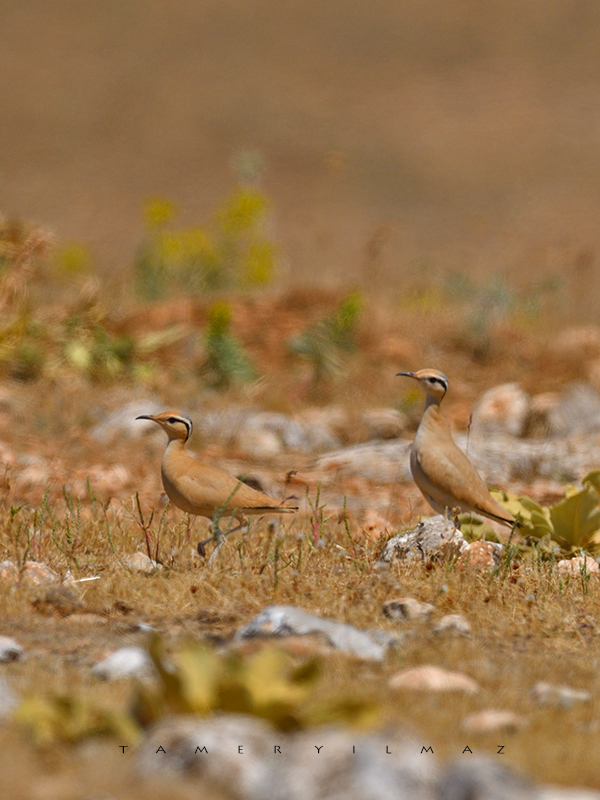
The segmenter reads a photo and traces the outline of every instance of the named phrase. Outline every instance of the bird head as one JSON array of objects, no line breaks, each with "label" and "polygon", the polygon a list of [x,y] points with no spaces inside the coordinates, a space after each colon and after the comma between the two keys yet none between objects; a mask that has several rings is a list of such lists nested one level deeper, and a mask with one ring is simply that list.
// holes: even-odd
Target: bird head
[{"label": "bird head", "polygon": [[424,390],[428,398],[432,399],[439,403],[444,396],[448,389],[448,379],[444,373],[435,369],[428,368],[413,372],[403,372],[397,373],[397,376],[403,376],[410,377],[418,381]]},{"label": "bird head", "polygon": [[185,442],[190,436],[193,429],[193,425],[189,416],[180,412],[172,410],[167,410],[155,415],[140,415],[135,419],[145,419],[155,422],[167,433],[169,440],[180,439]]}]

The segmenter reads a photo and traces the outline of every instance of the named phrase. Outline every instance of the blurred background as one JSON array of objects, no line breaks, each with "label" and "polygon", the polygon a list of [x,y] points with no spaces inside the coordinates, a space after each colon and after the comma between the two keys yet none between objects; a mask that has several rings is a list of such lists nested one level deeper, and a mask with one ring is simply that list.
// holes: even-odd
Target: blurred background
[{"label": "blurred background", "polygon": [[371,2],[298,0],[287,2],[228,0],[102,0],[92,3],[3,0],[0,36],[0,208],[5,215],[47,224],[62,241],[83,243],[103,275],[130,267],[144,232],[143,205],[149,197],[165,197],[177,206],[180,225],[204,225],[218,201],[232,190],[244,170],[260,173],[260,186],[271,202],[270,234],[279,247],[277,279],[280,285],[315,283],[333,286],[350,283],[380,292],[400,294],[410,281],[461,272],[476,277],[502,274],[515,287],[557,275],[569,281],[568,299],[578,320],[597,314],[600,194],[599,83],[600,6],[590,0],[514,0],[483,4],[475,0],[375,0]]}]

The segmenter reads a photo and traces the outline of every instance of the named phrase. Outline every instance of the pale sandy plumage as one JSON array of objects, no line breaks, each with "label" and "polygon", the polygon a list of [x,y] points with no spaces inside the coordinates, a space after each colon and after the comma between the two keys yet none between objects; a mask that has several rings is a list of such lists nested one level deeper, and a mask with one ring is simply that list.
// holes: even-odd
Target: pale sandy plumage
[{"label": "pale sandy plumage", "polygon": [[433,369],[423,369],[416,372],[402,372],[397,374],[416,379],[426,392],[425,410],[414,439],[410,457],[411,472],[415,482],[425,498],[436,512],[448,515],[458,508],[464,512],[483,516],[510,526],[516,521],[492,496],[474,466],[462,450],[455,444],[449,427],[441,413],[440,404],[448,388],[448,379],[443,373]]},{"label": "pale sandy plumage", "polygon": [[162,461],[161,470],[164,489],[173,504],[187,513],[212,519],[216,513],[233,517],[242,523],[247,515],[253,514],[294,513],[298,507],[276,501],[267,495],[252,488],[228,473],[198,460],[186,451],[185,444],[192,431],[192,419],[177,411],[165,411],[155,415],[143,415],[136,418],[154,421],[167,433],[168,443]]}]

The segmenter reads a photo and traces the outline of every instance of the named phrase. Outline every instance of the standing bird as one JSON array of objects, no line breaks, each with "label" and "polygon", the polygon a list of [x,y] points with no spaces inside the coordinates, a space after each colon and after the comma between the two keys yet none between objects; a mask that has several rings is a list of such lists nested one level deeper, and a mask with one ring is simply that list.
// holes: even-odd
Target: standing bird
[{"label": "standing bird", "polygon": [[423,369],[416,372],[401,372],[396,375],[411,377],[420,383],[426,394],[425,410],[415,436],[410,456],[411,473],[416,484],[427,501],[436,512],[447,515],[457,509],[471,514],[480,515],[509,526],[517,524],[510,514],[494,499],[472,463],[461,449],[455,444],[449,427],[441,413],[440,404],[448,389],[448,378],[441,372],[434,369]]},{"label": "standing bird", "polygon": [[[234,517],[243,527],[246,515],[272,513],[292,513],[298,510],[297,506],[283,504],[252,488],[225,471],[201,462],[185,450],[185,444],[194,430],[190,417],[177,411],[165,411],[155,415],[142,415],[135,418],[150,420],[157,423],[168,435],[168,443],[161,463],[161,472],[164,489],[173,504],[187,513],[213,519],[216,514]],[[210,539],[198,545],[199,553],[204,556],[204,546]]]}]

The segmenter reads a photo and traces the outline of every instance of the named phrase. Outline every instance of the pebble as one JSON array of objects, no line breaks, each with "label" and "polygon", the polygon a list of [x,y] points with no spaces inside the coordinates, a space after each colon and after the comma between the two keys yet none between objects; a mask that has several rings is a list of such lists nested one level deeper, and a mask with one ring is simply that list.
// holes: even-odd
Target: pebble
[{"label": "pebble", "polygon": [[477,682],[465,674],[448,670],[432,665],[426,665],[420,667],[410,668],[400,671],[390,678],[388,685],[393,689],[405,689],[438,692],[459,691],[468,694],[475,694],[479,692],[480,688]]},{"label": "pebble", "polygon": [[469,733],[483,734],[503,731],[510,732],[514,732],[525,725],[525,718],[509,710],[488,709],[486,710],[473,713],[464,718],[461,724],[462,729]]},{"label": "pebble", "polygon": [[117,650],[94,666],[91,671],[95,677],[105,680],[116,680],[121,678],[134,677],[141,678],[149,676],[154,670],[153,663],[147,651],[141,647],[129,646]]},{"label": "pebble", "polygon": [[576,703],[584,703],[591,702],[592,697],[591,693],[585,690],[581,690],[562,685],[556,685],[546,682],[538,682],[532,688],[530,693],[533,699],[540,705],[559,706],[567,709]]},{"label": "pebble", "polygon": [[127,568],[135,572],[149,575],[163,569],[162,565],[150,558],[147,554],[140,551],[136,552],[128,555],[123,558],[123,565]]},{"label": "pebble", "polygon": [[60,582],[59,576],[43,563],[31,561],[27,560],[20,571],[16,564],[9,560],[0,562],[0,580],[10,582],[19,582],[33,586],[41,586]]},{"label": "pebble", "polygon": [[596,560],[589,556],[577,556],[570,559],[564,559],[557,562],[556,567],[559,574],[564,576],[569,575],[579,578],[583,574],[600,573],[600,568]]},{"label": "pebble", "polygon": [[457,635],[461,635],[467,637],[471,635],[471,625],[465,618],[458,614],[449,614],[442,617],[434,627],[432,632],[435,634],[443,634],[447,633]]},{"label": "pebble", "polygon": [[315,634],[320,634],[332,648],[364,660],[382,661],[389,649],[400,642],[399,637],[382,630],[360,630],[351,625],[334,621],[313,615],[292,606],[269,606],[259,613],[254,619],[235,634],[234,642],[240,642],[248,638],[259,637],[276,637],[301,636]]},{"label": "pebble", "polygon": [[18,660],[24,655],[24,648],[13,639],[6,636],[0,636],[0,663],[5,663]]},{"label": "pebble", "polygon": [[502,544],[485,541],[476,541],[469,543],[458,559],[456,565],[457,569],[469,569],[486,570],[496,568],[499,564],[499,559],[503,549]]},{"label": "pebble", "polygon": [[389,600],[384,603],[382,609],[384,615],[390,619],[396,621],[425,621],[429,619],[434,610],[434,605],[423,602],[410,597],[401,597],[403,598]]},{"label": "pebble", "polygon": [[427,561],[431,560],[442,561],[452,560],[458,556],[467,548],[467,544],[461,532],[456,528],[452,522],[442,515],[438,515],[433,517],[423,520],[414,528],[389,540],[380,555],[380,560],[387,562],[399,559]]}]

